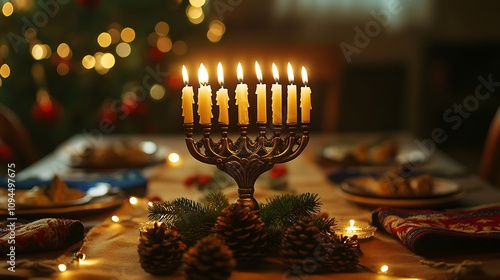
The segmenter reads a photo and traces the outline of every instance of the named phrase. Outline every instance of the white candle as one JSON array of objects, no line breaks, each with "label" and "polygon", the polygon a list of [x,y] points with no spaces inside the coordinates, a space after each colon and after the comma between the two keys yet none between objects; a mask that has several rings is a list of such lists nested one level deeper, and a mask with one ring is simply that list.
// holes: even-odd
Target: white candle
[{"label": "white candle", "polygon": [[272,93],[272,120],[273,124],[282,124],[282,86],[278,83],[279,81],[279,74],[276,66],[273,62],[272,67],[273,77],[276,82],[276,83],[272,85],[271,89]]},{"label": "white candle", "polygon": [[249,105],[248,98],[248,87],[247,85],[243,83],[243,76],[242,67],[240,63],[238,63],[237,70],[237,77],[240,82],[241,83],[237,85],[235,92],[236,94],[235,99],[236,99],[235,103],[238,107],[238,124],[249,124],[248,109]]},{"label": "white candle", "polygon": [[228,90],[224,88],[223,87],[224,82],[223,71],[221,63],[219,61],[217,70],[219,83],[222,87],[217,91],[216,96],[217,105],[219,106],[219,120],[218,118],[219,123],[223,123],[227,124],[229,123],[229,119],[228,110],[229,105],[228,100],[229,102]]},{"label": "white candle", "polygon": [[287,124],[297,123],[297,94],[296,85],[293,84],[294,79],[293,70],[290,63],[288,63],[288,67],[287,68],[290,85],[287,86],[288,99],[286,100],[288,101],[287,105]]},{"label": "white candle", "polygon": [[185,86],[182,90],[182,115],[184,118],[184,123],[192,123],[194,122],[193,115],[193,108],[194,98],[194,94],[192,86],[188,86],[188,84],[189,80],[187,71],[185,66],[183,64],[182,69],[182,73],[183,79]]},{"label": "white candle", "polygon": [[266,85],[262,83],[263,79],[261,70],[257,61],[255,62],[256,74],[257,78],[259,81],[259,83],[256,88],[257,102],[257,122],[264,123],[268,122],[267,121],[266,96]]},{"label": "white candle", "polygon": [[310,122],[310,110],[312,109],[311,98],[311,90],[309,86],[308,85],[308,80],[307,73],[305,67],[302,67],[302,78],[304,85],[301,89],[300,97],[301,117],[301,121],[304,122]]},{"label": "white candle", "polygon": [[201,64],[199,69],[198,74],[200,85],[198,92],[198,113],[200,117],[200,124],[211,124],[211,118],[213,117],[212,112],[212,100],[211,98],[212,94],[210,85],[208,85],[208,74],[203,64]]}]

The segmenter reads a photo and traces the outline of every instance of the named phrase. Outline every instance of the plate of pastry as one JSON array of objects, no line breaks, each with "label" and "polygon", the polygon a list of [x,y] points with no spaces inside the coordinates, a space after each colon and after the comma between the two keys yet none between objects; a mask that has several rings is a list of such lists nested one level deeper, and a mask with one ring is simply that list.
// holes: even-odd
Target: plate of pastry
[{"label": "plate of pastry", "polygon": [[109,169],[132,168],[139,168],[161,163],[165,161],[166,157],[166,148],[153,141],[141,141],[130,139],[125,139],[110,138],[104,139],[97,144],[93,144],[89,142],[81,142],[61,148],[68,159],[68,165],[74,168],[95,169]]},{"label": "plate of pastry", "polygon": [[457,201],[465,195],[458,184],[450,180],[434,177],[428,174],[424,174],[409,176],[402,176],[396,173],[387,172],[383,175],[378,177],[368,176],[359,176],[346,179],[340,186],[340,192],[341,196],[348,200],[362,204],[374,206],[384,206],[408,208],[419,207],[428,207],[446,204]]},{"label": "plate of pastry", "polygon": [[356,144],[348,143],[336,143],[325,146],[321,151],[321,157],[325,160],[335,163],[350,165],[385,165],[394,163],[400,150],[399,146],[395,141],[389,140],[382,141],[373,144],[361,143]]},{"label": "plate of pastry", "polygon": [[15,190],[15,207],[9,207],[9,194],[7,189],[0,189],[0,214],[4,215],[9,213],[12,209],[16,215],[33,215],[58,214],[78,212],[103,209],[121,205],[123,201],[124,197],[122,192],[106,183],[96,183],[86,191],[74,188],[70,188],[57,174],[48,185],[34,186],[30,189],[19,189]]}]

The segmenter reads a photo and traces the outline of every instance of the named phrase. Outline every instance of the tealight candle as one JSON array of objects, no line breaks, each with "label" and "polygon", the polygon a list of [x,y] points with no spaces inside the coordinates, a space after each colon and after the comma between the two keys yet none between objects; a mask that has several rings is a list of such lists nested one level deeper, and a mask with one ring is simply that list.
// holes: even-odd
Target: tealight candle
[{"label": "tealight candle", "polygon": [[272,93],[272,123],[275,124],[282,124],[282,87],[279,83],[279,74],[276,66],[273,62],[272,67],[273,77],[276,83],[272,85],[271,89]]},{"label": "tealight candle", "polygon": [[229,105],[228,103],[229,101],[228,90],[224,88],[224,80],[222,66],[220,62],[219,61],[217,69],[219,83],[221,87],[217,92],[216,95],[216,100],[217,104],[219,107],[219,120],[218,118],[219,123],[222,123],[229,124],[229,120],[228,109]]},{"label": "tealight candle", "polygon": [[200,85],[198,92],[198,113],[200,117],[200,124],[211,124],[211,118],[213,117],[212,112],[212,98],[211,100],[212,93],[210,85],[208,85],[208,74],[203,64],[201,64],[198,73]]},{"label": "tealight candle", "polygon": [[308,85],[308,80],[307,73],[305,67],[302,67],[302,77],[304,85],[301,89],[300,97],[301,117],[302,122],[310,122],[310,110],[312,109],[311,98],[311,90],[309,86]]},{"label": "tealight candle", "polygon": [[287,87],[288,98],[287,101],[287,124],[297,123],[297,92],[296,85],[293,84],[294,80],[294,76],[292,67],[290,63],[288,63],[288,67],[287,68],[288,72],[288,76],[290,84]]},{"label": "tealight candle", "polygon": [[243,74],[242,67],[240,63],[238,63],[237,70],[237,77],[240,83],[236,86],[235,94],[236,103],[235,103],[238,107],[238,124],[249,124],[248,109],[249,105],[248,98],[248,87],[247,85],[243,83]]},{"label": "tealight candle", "polygon": [[340,228],[336,228],[335,231],[336,233],[351,237],[355,235],[357,235],[358,239],[364,239],[372,237],[375,234],[376,228],[370,225],[366,222],[361,222],[351,219],[348,226],[344,226],[340,225]]},{"label": "tealight candle", "polygon": [[266,85],[262,83],[263,81],[262,74],[261,70],[257,61],[256,60],[255,65],[257,78],[259,82],[259,83],[256,88],[257,102],[257,122],[264,123],[268,122],[267,121],[266,98]]},{"label": "tealight candle", "polygon": [[188,86],[188,84],[189,80],[187,71],[185,66],[183,64],[182,69],[182,73],[183,79],[185,86],[182,90],[182,115],[184,118],[184,123],[192,123],[194,122],[193,115],[193,108],[194,98],[194,94],[192,86]]}]

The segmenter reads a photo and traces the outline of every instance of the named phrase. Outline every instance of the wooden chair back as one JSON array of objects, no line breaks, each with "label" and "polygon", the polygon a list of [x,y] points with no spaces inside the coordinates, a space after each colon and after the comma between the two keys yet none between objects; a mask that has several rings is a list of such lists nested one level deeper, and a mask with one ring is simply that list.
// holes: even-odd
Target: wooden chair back
[{"label": "wooden chair back", "polygon": [[491,183],[496,185],[500,187],[500,107],[499,107],[491,123],[486,139],[480,164],[480,168],[479,173],[481,177]]},{"label": "wooden chair back", "polygon": [[0,139],[13,149],[17,165],[16,168],[23,168],[34,162],[38,159],[37,153],[28,131],[23,125],[15,113],[11,109],[0,103]]}]

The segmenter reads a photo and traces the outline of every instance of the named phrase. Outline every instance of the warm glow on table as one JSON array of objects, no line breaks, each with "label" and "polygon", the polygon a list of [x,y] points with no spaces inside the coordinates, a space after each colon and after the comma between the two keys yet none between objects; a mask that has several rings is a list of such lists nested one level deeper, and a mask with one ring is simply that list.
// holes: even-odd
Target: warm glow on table
[{"label": "warm glow on table", "polygon": [[185,86],[182,90],[182,116],[184,116],[184,123],[194,123],[193,112],[194,94],[192,86],[188,86],[188,84],[189,80],[187,71],[185,66],[183,64],[182,69],[182,73],[183,79]]},{"label": "warm glow on table", "polygon": [[292,67],[290,63],[288,63],[287,71],[288,73],[288,78],[290,83],[287,87],[288,98],[287,101],[287,124],[297,123],[297,92],[296,85],[293,84],[294,80],[293,68]]},{"label": "warm glow on table", "polygon": [[206,69],[203,64],[201,64],[198,73],[199,80],[200,86],[198,93],[198,113],[200,117],[200,124],[211,124],[211,118],[213,117],[212,112],[212,102],[211,95],[212,97],[211,88],[208,84],[208,74]]},{"label": "warm glow on table", "polygon": [[256,73],[257,79],[259,83],[256,88],[257,102],[257,122],[263,123],[267,122],[266,98],[266,85],[262,83],[263,79],[262,77],[262,73],[259,65],[258,62],[255,62]]},{"label": "warm glow on table", "polygon": [[243,74],[242,67],[240,63],[238,63],[237,70],[237,77],[239,82],[240,82],[236,87],[235,94],[236,92],[236,103],[235,103],[238,107],[238,124],[249,124],[248,107],[249,107],[248,96],[248,88],[247,84],[243,83]]},{"label": "warm glow on table", "polygon": [[218,80],[221,87],[216,93],[216,103],[219,107],[219,120],[218,118],[219,123],[224,123],[228,124],[229,122],[229,112],[228,114],[229,106],[229,101],[228,90],[223,87],[224,83],[224,79],[222,66],[220,62],[218,64],[217,70],[218,76]]},{"label": "warm glow on table", "polygon": [[279,85],[279,73],[275,64],[273,62],[272,67],[273,77],[276,83],[272,85],[271,89],[272,93],[272,123],[275,124],[282,124],[282,87],[280,83]]},{"label": "warm glow on table", "polygon": [[302,87],[301,88],[300,103],[301,111],[301,121],[304,122],[310,122],[310,110],[312,109],[311,98],[311,90],[309,86],[308,85],[308,80],[307,73],[305,67],[302,67],[302,78],[304,86]]}]

